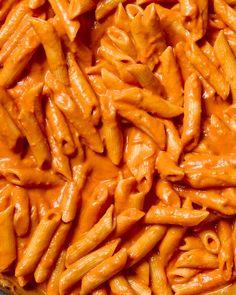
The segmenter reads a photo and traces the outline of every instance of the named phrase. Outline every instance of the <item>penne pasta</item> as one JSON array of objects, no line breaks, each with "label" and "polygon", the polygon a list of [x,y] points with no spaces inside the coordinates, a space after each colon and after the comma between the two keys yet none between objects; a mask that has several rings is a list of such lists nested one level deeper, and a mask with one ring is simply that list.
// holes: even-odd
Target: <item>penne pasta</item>
[{"label": "penne pasta", "polygon": [[128,283],[129,283],[131,287],[134,291],[136,294],[151,295],[151,289],[147,286],[141,281],[135,278],[134,276],[130,275],[128,276],[127,277]]},{"label": "penne pasta", "polygon": [[36,9],[42,6],[45,2],[45,0],[31,0],[27,1],[29,2],[28,4],[30,9]]},{"label": "penne pasta", "polygon": [[215,232],[211,230],[204,230],[198,234],[201,240],[207,251],[211,252],[209,253],[218,254],[220,251],[220,242],[219,238]]},{"label": "penne pasta", "polygon": [[165,181],[161,179],[159,179],[156,184],[155,191],[156,194],[159,199],[166,205],[178,208],[181,206],[181,201],[179,196],[168,181]]},{"label": "penne pasta", "polygon": [[109,281],[109,285],[111,290],[113,294],[117,294],[118,295],[124,293],[128,295],[133,295],[134,293],[134,292],[130,286],[128,282],[124,276],[119,274],[117,275],[116,275],[112,278]]},{"label": "penne pasta", "polygon": [[69,12],[69,18],[72,19],[73,19],[82,14],[94,9],[96,7],[97,1],[95,0],[86,0],[82,2],[77,0],[72,0],[69,5],[68,14]]}]

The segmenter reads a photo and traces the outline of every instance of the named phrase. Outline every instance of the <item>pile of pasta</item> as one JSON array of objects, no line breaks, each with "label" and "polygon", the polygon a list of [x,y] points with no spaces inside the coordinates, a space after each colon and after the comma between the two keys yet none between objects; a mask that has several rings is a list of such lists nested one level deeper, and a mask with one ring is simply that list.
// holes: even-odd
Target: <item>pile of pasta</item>
[{"label": "pile of pasta", "polygon": [[0,273],[23,288],[49,295],[122,294],[189,295],[200,294],[226,286],[229,295],[236,294],[230,287],[236,276],[236,75],[236,0],[134,0],[70,0],[2,0],[0,4],[0,189]]}]

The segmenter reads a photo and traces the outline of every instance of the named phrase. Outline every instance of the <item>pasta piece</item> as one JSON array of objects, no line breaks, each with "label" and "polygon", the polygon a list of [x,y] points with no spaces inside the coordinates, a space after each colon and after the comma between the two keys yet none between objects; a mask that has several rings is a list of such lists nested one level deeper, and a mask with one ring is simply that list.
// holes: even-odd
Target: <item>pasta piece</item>
[{"label": "pasta piece", "polygon": [[14,208],[13,206],[10,206],[0,211],[0,230],[2,234],[2,241],[0,245],[0,272],[6,271],[11,264],[13,263],[16,258],[16,242],[13,224],[13,220]]},{"label": "pasta piece", "polygon": [[33,234],[29,243],[22,257],[18,262],[15,272],[16,277],[23,276],[32,273],[35,269],[40,259],[50,243],[51,239],[57,228],[59,224],[60,220],[60,214],[53,210],[48,212],[40,222]]},{"label": "pasta piece", "polygon": [[206,230],[202,231],[198,234],[203,244],[208,251],[213,254],[219,254],[220,250],[220,241],[217,235],[214,231],[210,230]]},{"label": "pasta piece", "polygon": [[114,237],[120,237],[124,235],[125,233],[129,232],[134,225],[145,215],[144,212],[141,211],[135,208],[130,208],[123,211],[117,216],[116,223],[117,223],[116,226],[114,233]]},{"label": "pasta piece", "polygon": [[167,272],[168,279],[171,285],[179,284],[183,284],[188,282],[190,280],[195,276],[200,273],[200,270],[198,269],[184,268],[180,268],[169,266]]},{"label": "pasta piece", "polygon": [[127,4],[125,8],[126,10],[126,12],[128,16],[131,19],[129,20],[133,20],[138,13],[143,14],[143,9],[141,8],[142,7],[136,4],[134,4],[130,3],[132,4]]},{"label": "pasta piece", "polygon": [[30,223],[29,199],[27,192],[25,189],[18,187],[14,187],[12,191],[12,200],[14,204],[15,208],[14,216],[13,220],[14,226],[15,231],[18,236],[23,236],[28,232]]},{"label": "pasta piece", "polygon": [[156,194],[161,201],[166,205],[178,208],[182,205],[181,204],[180,198],[177,193],[173,188],[170,183],[161,179],[159,179],[156,184],[155,190]]},{"label": "pasta piece", "polygon": [[188,45],[189,48],[187,49],[186,54],[188,58],[192,64],[196,69],[206,80],[216,91],[220,97],[225,100],[228,97],[229,93],[229,86],[223,76],[215,66],[206,56],[194,42],[190,41]]},{"label": "pasta piece", "polygon": [[54,265],[56,262],[65,243],[72,225],[71,223],[61,223],[58,227],[49,245],[47,250],[42,257],[34,273],[34,278],[37,283],[41,283],[48,279],[50,275]]},{"label": "pasta piece", "polygon": [[108,156],[115,165],[119,164],[122,158],[123,154],[123,136],[117,119],[116,112],[111,100],[105,95],[101,96],[100,95],[100,100],[102,116],[102,120],[103,124],[102,129],[103,134],[108,155]]},{"label": "pasta piece", "polygon": [[226,1],[220,0],[214,0],[214,10],[216,14],[227,26],[234,31],[236,31],[235,20],[236,18],[236,14],[233,8],[228,5]]},{"label": "pasta piece", "polygon": [[140,192],[136,193],[131,193],[128,198],[128,205],[130,208],[134,208],[139,210],[143,210],[144,208],[145,196],[147,195],[143,192]]},{"label": "pasta piece", "polygon": [[161,149],[164,149],[166,142],[164,126],[162,122],[155,118],[151,116],[146,112],[130,105],[128,104],[118,102],[114,102],[114,104],[116,108],[119,115],[130,121],[134,124],[134,126],[140,129],[152,138],[158,145]]},{"label": "pasta piece", "polygon": [[5,0],[7,1],[3,1],[1,4],[0,15],[0,21],[3,21],[5,17],[13,5],[15,1],[13,0]]},{"label": "pasta piece", "polygon": [[[135,264],[148,254],[163,237],[166,231],[166,227],[161,225],[152,225],[154,226],[147,227],[147,228],[144,232],[131,246],[128,250],[128,266],[131,266]],[[145,247],[142,246],[145,244]]]},{"label": "pasta piece", "polygon": [[170,102],[179,106],[183,106],[183,91],[180,72],[177,64],[175,58],[172,48],[172,47],[168,46],[165,50],[160,57],[160,66],[161,72],[163,76],[162,82],[165,88],[166,94],[167,92],[167,97]]},{"label": "pasta piece", "polygon": [[30,11],[26,1],[22,1],[12,9],[9,13],[4,23],[1,27],[0,32],[0,47],[2,48],[4,44],[8,39],[14,32],[18,25],[21,21],[25,15],[25,14],[29,14]]},{"label": "pasta piece", "polygon": [[131,287],[134,291],[137,294],[150,295],[152,294],[151,289],[147,286],[141,281],[135,278],[134,276],[130,275],[128,276],[127,277],[128,283],[129,283]]},{"label": "pasta piece", "polygon": [[160,151],[156,159],[156,163],[155,164],[156,168],[160,174],[161,178],[166,180],[173,181],[179,181],[183,179],[184,175],[184,169],[181,167],[177,166],[177,164],[171,159],[171,155],[170,155],[166,152]]},{"label": "pasta piece", "polygon": [[106,288],[104,287],[99,287],[90,293],[92,294],[90,295],[107,295],[108,294]]},{"label": "pasta piece", "polygon": [[166,207],[158,205],[154,206],[152,206],[146,214],[145,217],[145,223],[169,224],[172,224],[184,226],[193,226],[197,225],[201,222],[208,217],[209,213],[208,211],[200,210],[193,210],[182,208]]},{"label": "pasta piece", "polygon": [[168,295],[172,295],[173,294],[169,285],[167,279],[164,268],[164,263],[163,265],[162,259],[155,254],[153,254],[150,258],[149,262],[150,266],[151,280],[151,284],[152,290],[154,295],[164,294]]},{"label": "pasta piece", "polygon": [[52,24],[50,22],[36,18],[32,18],[31,23],[41,42],[44,48],[48,63],[50,71],[52,72],[56,79],[57,79],[62,83],[65,85],[69,85],[69,82],[68,75],[66,67],[66,63],[60,40],[56,34]]},{"label": "pasta piece", "polygon": [[178,131],[172,122],[168,120],[165,120],[164,122],[166,131],[167,139],[167,152],[176,163],[177,163],[181,154],[182,150],[182,145],[180,137]]},{"label": "pasta piece", "polygon": [[54,138],[55,138],[56,142],[59,146],[59,147],[65,155],[72,155],[75,151],[75,145],[70,131],[67,123],[63,115],[57,107],[52,99],[49,99],[46,108],[46,114],[48,123],[52,132]]},{"label": "pasta piece", "polygon": [[185,268],[191,268],[198,269],[196,268],[205,269],[214,269],[218,268],[219,264],[218,259],[216,255],[210,253],[204,249],[193,249],[180,254],[175,263],[176,267]]},{"label": "pasta piece", "polygon": [[125,152],[124,159],[129,169],[135,178],[137,183],[137,187],[139,191],[145,193],[149,192],[151,188],[154,170],[155,165],[156,147],[154,143],[147,135],[136,128],[130,128],[127,132],[127,143]]},{"label": "pasta piece", "polygon": [[51,5],[55,13],[59,18],[60,20],[60,22],[64,28],[71,42],[73,42],[75,38],[80,27],[80,24],[78,20],[70,20],[68,11],[69,7],[69,5],[67,1],[65,0],[61,0],[57,1],[53,0],[49,0],[49,2]]},{"label": "pasta piece", "polygon": [[53,136],[52,134],[52,130],[50,128],[48,124],[46,124],[47,137],[49,144],[51,152],[52,160],[52,169],[56,172],[54,173],[58,173],[64,176],[67,180],[71,180],[71,178],[72,178],[70,165],[68,157],[65,155],[63,153]]},{"label": "pasta piece", "polygon": [[42,132],[35,116],[35,101],[39,99],[40,93],[41,95],[43,85],[41,84],[36,85],[29,90],[24,93],[22,98],[23,104],[22,102],[21,110],[19,116],[19,121],[21,122],[24,132],[29,143],[30,147],[39,167],[47,167],[51,161],[51,157],[49,149],[48,144]]},{"label": "pasta piece", "polygon": [[101,242],[105,240],[108,235],[112,232],[115,226],[115,222],[113,218],[113,205],[109,207],[109,208],[103,216],[89,231],[84,233],[75,243],[70,246],[69,247],[67,251],[66,264],[68,266],[73,263],[78,259],[82,257],[87,254],[99,245]]},{"label": "pasta piece", "polygon": [[97,124],[100,118],[100,112],[99,107],[98,100],[93,90],[82,71],[81,70],[78,64],[77,64],[73,54],[68,52],[67,57],[67,61],[69,69],[68,68],[70,82],[72,89],[74,92],[77,99],[76,101],[81,108],[83,112],[86,119],[90,119],[94,124]]},{"label": "pasta piece", "polygon": [[6,144],[10,149],[17,150],[21,144],[22,140],[22,136],[21,132],[15,123],[12,119],[7,111],[1,103],[0,106],[0,126],[1,124],[0,131],[0,135],[2,139],[3,137]]},{"label": "pasta piece", "polygon": [[66,183],[63,189],[63,196],[61,206],[60,205],[62,212],[62,218],[63,222],[67,223],[73,221],[76,215],[78,209],[78,205],[80,200],[81,194],[81,190],[82,190],[84,186],[86,181],[86,177],[88,173],[88,168],[86,164],[81,164],[76,167],[74,175],[74,180]]},{"label": "pasta piece", "polygon": [[134,292],[130,286],[128,282],[124,276],[120,274],[118,274],[109,280],[109,285],[112,292],[112,293],[116,295],[123,294],[123,293],[127,295],[134,295]]},{"label": "pasta piece", "polygon": [[145,89],[142,90],[138,88],[130,88],[122,91],[115,97],[115,101],[120,102],[129,103],[145,110],[152,113],[164,118],[170,118],[178,116],[183,113],[183,109],[180,107],[168,101],[163,99],[158,95],[154,94],[149,91]]},{"label": "pasta piece", "polygon": [[217,57],[219,61],[224,73],[227,80],[230,84],[231,91],[232,97],[234,104],[236,101],[236,86],[235,81],[232,77],[235,75],[236,71],[236,60],[227,40],[224,34],[223,29],[218,35],[218,36],[214,44],[214,50]]},{"label": "pasta piece", "polygon": [[199,294],[199,292],[204,292],[209,291],[222,285],[226,283],[219,269],[218,269],[198,274],[191,279],[187,282],[182,284],[178,284],[172,285],[172,289],[176,292],[176,295],[192,295]]},{"label": "pasta piece", "polygon": [[61,83],[52,76],[50,72],[48,72],[45,78],[45,82],[47,82],[48,86],[52,89],[55,95],[54,98],[55,103],[57,106],[63,113],[68,120],[74,127],[84,139],[86,144],[92,149],[97,152],[103,152],[103,146],[99,135],[97,131],[94,127],[91,121],[87,120],[83,115],[82,111],[78,108],[67,92],[67,91],[63,84]]},{"label": "pasta piece", "polygon": [[[126,32],[129,32],[130,19],[129,19],[128,15],[121,2],[118,5],[118,6],[114,15],[114,23],[117,27]],[[127,6],[130,4],[127,4],[126,7],[127,9]]]},{"label": "pasta piece", "polygon": [[127,206],[127,196],[131,194],[132,190],[133,189],[136,182],[134,177],[128,177],[130,178],[122,179],[120,180],[117,185],[115,192],[114,198],[116,213],[118,214],[122,212]]},{"label": "pasta piece", "polygon": [[95,14],[96,20],[100,20],[101,19],[111,12],[111,11],[117,7],[119,3],[122,3],[126,1],[127,0],[110,0],[106,1],[104,0],[100,0],[97,5],[96,7]]},{"label": "pasta piece", "polygon": [[36,9],[42,6],[45,2],[45,0],[29,0],[28,2],[30,3],[28,4],[30,9]]},{"label": "pasta piece", "polygon": [[234,258],[233,248],[232,237],[232,228],[230,222],[224,220],[220,220],[217,226],[217,230],[221,245],[220,251],[218,256],[219,262],[219,270],[220,270],[225,281],[229,281],[231,279],[232,275],[233,266]]},{"label": "pasta piece", "polygon": [[192,74],[185,82],[184,93],[184,111],[183,130],[181,138],[182,143],[184,150],[190,151],[195,148],[198,143],[200,135],[201,112],[201,84],[196,74]]},{"label": "pasta piece", "polygon": [[106,259],[101,263],[97,266],[91,270],[82,278],[81,287],[81,294],[87,294],[103,283],[105,282],[118,273],[123,269],[126,263],[127,259],[127,249],[123,248],[111,257]]},{"label": "pasta piece", "polygon": [[80,259],[70,265],[68,269],[64,271],[61,277],[60,282],[60,294],[67,294],[80,280],[87,273],[93,269],[98,265],[108,258],[112,256],[120,241],[121,240],[117,239],[109,242],[102,247],[95,251],[94,251]]},{"label": "pasta piece", "polygon": [[60,255],[57,261],[54,269],[51,275],[47,284],[46,294],[49,295],[59,295],[59,285],[61,278],[61,276],[65,268],[65,260],[66,252],[67,251],[63,250]]},{"label": "pasta piece", "polygon": [[145,285],[149,286],[150,276],[150,267],[149,263],[145,260],[144,259],[132,267],[132,269],[139,280],[143,282]]},{"label": "pasta piece", "polygon": [[97,4],[97,0],[86,0],[82,2],[77,0],[72,0],[69,5],[69,7],[68,11],[70,19],[73,19],[82,14],[94,9],[95,8]]}]

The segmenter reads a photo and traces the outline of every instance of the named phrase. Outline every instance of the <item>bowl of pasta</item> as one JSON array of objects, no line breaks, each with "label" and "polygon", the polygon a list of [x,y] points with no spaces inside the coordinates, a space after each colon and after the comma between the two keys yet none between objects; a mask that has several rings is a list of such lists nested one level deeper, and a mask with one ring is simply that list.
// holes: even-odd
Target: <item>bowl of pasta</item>
[{"label": "bowl of pasta", "polygon": [[144,294],[189,295],[208,294],[235,295],[236,263],[236,30],[236,0],[82,0],[1,0],[0,7],[0,261],[0,295],[20,294],[69,295]]}]

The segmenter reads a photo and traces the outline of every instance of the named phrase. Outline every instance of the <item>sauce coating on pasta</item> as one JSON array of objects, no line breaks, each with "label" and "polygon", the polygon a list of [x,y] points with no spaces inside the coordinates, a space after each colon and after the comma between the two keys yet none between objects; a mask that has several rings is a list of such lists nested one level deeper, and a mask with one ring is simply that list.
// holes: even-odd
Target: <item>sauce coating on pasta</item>
[{"label": "sauce coating on pasta", "polygon": [[0,6],[0,234],[0,285],[11,290],[15,294],[74,295],[118,294],[190,295],[205,294],[231,295],[235,293],[236,263],[236,64],[236,0],[159,0],[117,0],[2,0]]}]

